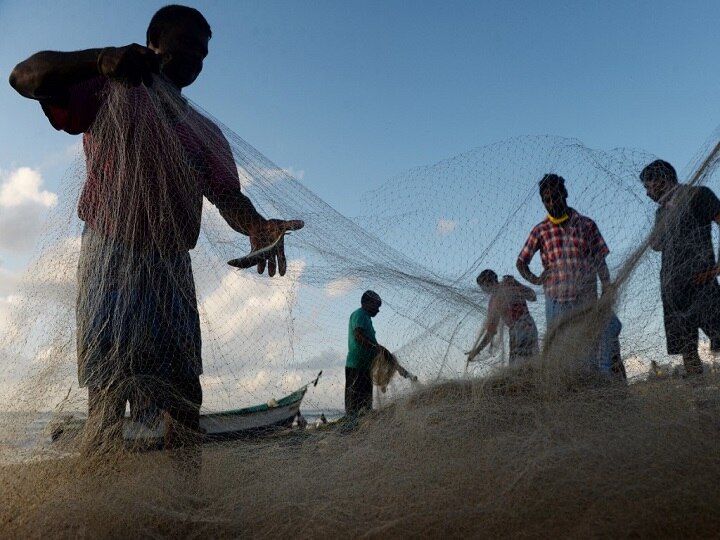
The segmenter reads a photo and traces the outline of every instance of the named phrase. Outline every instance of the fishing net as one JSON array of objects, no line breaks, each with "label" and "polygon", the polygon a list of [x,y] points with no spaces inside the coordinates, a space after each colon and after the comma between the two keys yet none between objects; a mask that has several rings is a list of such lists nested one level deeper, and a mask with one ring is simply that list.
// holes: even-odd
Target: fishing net
[{"label": "fishing net", "polygon": [[[344,217],[228,128],[157,80],[151,89],[105,85],[98,115],[84,140],[84,153],[69,171],[37,252],[2,330],[1,523],[8,536],[362,536],[604,536],[715,535],[718,526],[716,486],[720,476],[717,376],[706,339],[699,346],[708,371],[702,379],[675,379],[658,367],[677,362],[666,355],[659,287],[659,256],[647,249],[656,207],[646,196],[637,174],[655,156],[637,149],[592,150],[576,140],[547,136],[510,139],[406,172],[366,195],[358,216]],[[544,217],[536,182],[549,171],[565,177],[571,206],[596,221],[611,251],[607,260],[615,286],[600,302],[546,332],[542,291],[528,306],[540,332],[542,354],[530,363],[509,370],[504,332],[469,365],[466,356],[483,328],[489,300],[474,281],[482,268],[513,275],[518,254],[531,228]],[[203,415],[248,408],[269,414],[297,389],[306,390],[301,410],[342,416],[348,319],[366,289],[378,291],[384,303],[374,322],[379,342],[392,352],[375,362],[376,411],[358,419],[284,431],[263,438],[141,453],[122,445],[82,446],[100,427],[82,424],[88,407],[88,385],[111,385],[128,417],[155,430],[173,399],[178,373],[201,373]],[[251,250],[241,231],[244,200],[211,179],[235,179],[263,217],[305,220],[305,228],[285,236],[287,275],[273,278],[226,264]],[[580,370],[614,313],[622,323],[621,350],[630,385]],[[681,176],[714,187],[715,156],[711,144]],[[98,184],[89,194],[87,178]]]}]

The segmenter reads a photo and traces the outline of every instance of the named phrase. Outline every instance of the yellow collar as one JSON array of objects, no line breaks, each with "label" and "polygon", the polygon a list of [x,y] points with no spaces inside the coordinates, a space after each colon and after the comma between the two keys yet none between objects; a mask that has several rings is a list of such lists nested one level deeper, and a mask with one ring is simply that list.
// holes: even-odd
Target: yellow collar
[{"label": "yellow collar", "polygon": [[563,223],[569,219],[569,214],[566,214],[558,218],[553,217],[549,214],[547,214],[548,219],[553,223],[553,224],[558,225]]}]

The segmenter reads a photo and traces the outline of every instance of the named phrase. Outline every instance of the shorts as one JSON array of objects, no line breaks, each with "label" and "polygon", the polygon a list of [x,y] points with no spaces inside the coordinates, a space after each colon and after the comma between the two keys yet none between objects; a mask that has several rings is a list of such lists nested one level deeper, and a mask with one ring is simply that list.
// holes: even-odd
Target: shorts
[{"label": "shorts", "polygon": [[676,294],[664,291],[662,296],[663,302],[664,322],[668,354],[686,354],[697,350],[699,339],[698,330],[702,330],[710,339],[712,351],[720,351],[720,286],[715,280],[708,284],[698,289],[687,291],[694,293],[690,302],[683,302],[683,309],[679,308],[678,303],[671,300]]},{"label": "shorts", "polygon": [[523,359],[538,354],[538,333],[533,317],[528,314],[513,323],[509,328],[509,363],[511,366]]},{"label": "shorts", "polygon": [[356,415],[363,409],[372,410],[373,394],[373,385],[370,370],[346,367],[345,372],[346,381],[345,388],[345,409],[347,415]]}]

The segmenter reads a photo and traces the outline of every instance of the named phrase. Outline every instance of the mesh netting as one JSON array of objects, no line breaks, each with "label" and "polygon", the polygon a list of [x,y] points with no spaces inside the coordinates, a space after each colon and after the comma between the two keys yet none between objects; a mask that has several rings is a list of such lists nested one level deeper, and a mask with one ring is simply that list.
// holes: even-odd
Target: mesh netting
[{"label": "mesh netting", "polygon": [[[541,536],[715,535],[718,527],[716,485],[720,477],[717,377],[709,364],[705,378],[684,381],[657,367],[667,364],[659,286],[659,257],[646,249],[656,207],[646,196],[637,174],[654,156],[639,150],[596,151],[575,140],[552,137],[522,137],[479,148],[427,167],[413,169],[366,196],[360,217],[346,218],[220,123],[158,81],[151,90],[108,85],[104,104],[84,143],[86,152],[66,176],[59,204],[48,222],[37,257],[27,273],[0,341],[5,383],[2,398],[0,523],[10,535],[165,536],[393,536],[486,535]],[[376,362],[376,411],[351,424],[332,423],[255,440],[140,454],[122,445],[102,449],[83,446],[83,436],[61,436],[82,423],[88,403],[87,385],[117,383],[136,420],[156,422],[165,402],[146,399],[181,373],[202,373],[203,414],[253,407],[266,412],[285,406],[284,396],[306,388],[301,410],[342,415],[348,319],[366,288],[378,291],[384,303],[374,322],[379,342],[394,353]],[[542,354],[530,364],[508,370],[504,332],[468,366],[467,355],[483,326],[489,300],[474,281],[480,270],[490,266],[500,275],[515,273],[515,262],[530,229],[544,217],[536,181],[550,171],[566,177],[570,206],[595,220],[611,250],[607,260],[615,286],[601,301],[546,334],[542,292],[528,307],[540,331]],[[226,265],[249,250],[247,238],[230,228],[224,218],[243,209],[241,198],[206,182],[210,175],[236,175],[260,214],[269,217],[304,219],[304,229],[286,235],[287,275],[273,278]],[[622,321],[621,352],[631,384],[618,384],[577,371],[578,360],[594,349],[612,312]],[[684,174],[692,183],[712,185],[716,150],[707,147]],[[101,201],[81,220],[86,177],[98,182]],[[708,342],[701,341],[701,357],[711,365]],[[322,370],[318,385],[304,388]]]}]

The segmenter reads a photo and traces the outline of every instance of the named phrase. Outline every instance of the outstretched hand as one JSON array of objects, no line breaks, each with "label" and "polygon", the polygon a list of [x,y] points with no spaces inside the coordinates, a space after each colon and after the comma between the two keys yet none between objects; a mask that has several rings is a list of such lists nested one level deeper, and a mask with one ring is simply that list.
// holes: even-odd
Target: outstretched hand
[{"label": "outstretched hand", "polygon": [[160,74],[160,57],[151,49],[134,43],[123,47],[109,47],[102,49],[98,56],[97,62],[98,72],[105,77],[115,80],[129,86],[139,86],[141,83],[151,87],[153,75]]},{"label": "outstretched hand", "polygon": [[270,219],[265,221],[250,233],[250,241],[252,252],[249,256],[230,261],[231,265],[246,269],[257,264],[258,274],[263,274],[267,265],[269,277],[273,277],[278,270],[281,276],[286,275],[287,263],[284,248],[284,236],[287,232],[301,229],[305,225],[303,220],[290,220]]}]

